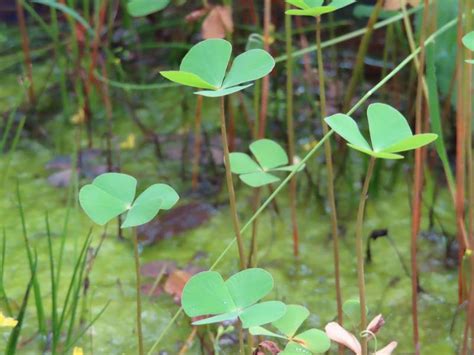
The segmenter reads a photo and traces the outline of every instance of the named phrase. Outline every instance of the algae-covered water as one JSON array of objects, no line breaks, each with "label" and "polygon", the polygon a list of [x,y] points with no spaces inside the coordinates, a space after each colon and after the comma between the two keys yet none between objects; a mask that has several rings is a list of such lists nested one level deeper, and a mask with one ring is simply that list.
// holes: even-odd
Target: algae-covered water
[{"label": "algae-covered water", "polygon": [[[299,226],[301,233],[301,254],[298,261],[292,255],[291,233],[285,196],[278,197],[280,215],[270,210],[261,220],[259,226],[259,266],[269,270],[275,278],[275,289],[270,296],[286,302],[306,305],[312,313],[307,325],[322,327],[334,318],[336,310],[333,273],[332,246],[328,233],[329,221],[324,208],[313,201],[304,201],[305,187],[300,188]],[[11,176],[2,193],[1,204],[2,225],[6,228],[7,243],[5,285],[8,295],[16,304],[20,304],[29,276],[29,270],[23,242],[15,189],[15,180],[19,181],[31,244],[38,252],[41,287],[48,308],[50,304],[50,289],[45,221],[45,212],[48,211],[57,252],[66,212],[67,190],[51,187],[46,183],[44,166],[53,156],[47,148],[28,141],[13,157]],[[115,226],[109,226],[108,234],[90,274],[90,284],[84,307],[87,318],[91,319],[109,301],[109,307],[80,342],[87,353],[106,354],[133,354],[135,349],[134,324],[135,307],[133,253],[131,242],[118,240]],[[457,274],[444,267],[445,240],[440,236],[438,240],[422,237],[420,243],[421,294],[419,303],[421,338],[424,353],[439,354],[455,353],[462,321],[458,319],[452,331],[452,321],[457,308]],[[377,340],[380,345],[394,339],[400,343],[397,353],[411,352],[410,280],[394,250],[386,238],[381,238],[372,243],[373,262],[366,268],[368,301],[371,316],[382,312],[387,323]],[[231,225],[227,208],[220,208],[210,221],[199,228],[143,248],[142,261],[175,260],[182,268],[190,262],[204,268],[210,265],[232,239]],[[404,263],[408,266],[410,224],[407,186],[400,180],[394,188],[385,190],[387,181],[383,181],[376,200],[369,200],[365,228],[366,234],[375,229],[387,228],[393,242],[400,253]],[[357,296],[352,204],[340,211],[346,220],[342,224],[341,263],[343,294],[345,299]],[[143,318],[146,348],[150,347],[178,308],[169,295],[162,295],[156,298],[144,300]],[[78,208],[73,208],[67,229],[65,261],[61,289],[65,290],[72,268],[72,263],[91,225],[87,218]],[[171,354],[177,353],[190,330],[188,319],[183,315],[171,329],[160,348]],[[226,276],[238,270],[237,251],[232,248],[217,269]],[[37,328],[33,300],[31,298],[25,322],[24,338],[35,333]],[[242,221],[249,217],[249,190],[239,185],[238,194]],[[450,229],[450,209],[443,210],[447,197],[443,194],[437,204],[436,216]],[[39,339],[35,338],[23,345],[19,353],[30,354],[39,353]],[[92,247],[98,246],[102,229],[94,226]],[[151,174],[125,170],[148,179],[152,179]],[[339,193],[340,202],[355,198]],[[190,353],[200,353],[197,342]],[[224,346],[225,353],[233,353],[232,349]]]}]

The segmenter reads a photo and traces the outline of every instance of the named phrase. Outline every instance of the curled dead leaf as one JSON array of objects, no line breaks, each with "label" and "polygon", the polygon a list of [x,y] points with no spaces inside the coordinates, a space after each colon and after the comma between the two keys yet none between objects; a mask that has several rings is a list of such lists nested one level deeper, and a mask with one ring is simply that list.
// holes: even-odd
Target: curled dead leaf
[{"label": "curled dead leaf", "polygon": [[395,349],[398,345],[399,344],[395,341],[393,341],[380,350],[379,350],[374,354],[377,355],[391,355]]},{"label": "curled dead leaf", "polygon": [[232,33],[234,28],[232,17],[232,9],[228,6],[214,6],[209,12],[202,25],[202,31],[201,31],[203,39],[218,38],[224,38],[227,33]]},{"label": "curled dead leaf", "polygon": [[383,316],[380,314],[379,314],[368,324],[367,329],[370,332],[374,334],[375,334],[382,328],[385,323]]},{"label": "curled dead leaf", "polygon": [[361,345],[357,338],[351,333],[346,330],[336,322],[331,322],[326,325],[325,330],[328,337],[335,342],[343,345],[354,352],[357,355],[361,355]]},{"label": "curled dead leaf", "polygon": [[188,272],[180,270],[176,270],[170,274],[170,275],[167,279],[164,286],[164,291],[172,296],[176,301],[180,301],[184,287],[187,282],[191,276]]},{"label": "curled dead leaf", "polygon": [[189,22],[193,22],[197,21],[201,18],[205,16],[209,11],[209,8],[200,8],[202,9],[195,10],[188,14],[185,18],[186,21]]},{"label": "curled dead leaf", "polygon": [[253,355],[263,355],[268,354],[275,355],[280,353],[281,351],[277,344],[275,342],[269,341],[264,341],[260,343],[259,343],[257,347],[253,353]]},{"label": "curled dead leaf", "polygon": [[402,8],[402,1],[405,1],[407,5],[410,5],[414,7],[419,5],[419,0],[386,0],[384,5],[384,9],[387,10],[398,10]]}]

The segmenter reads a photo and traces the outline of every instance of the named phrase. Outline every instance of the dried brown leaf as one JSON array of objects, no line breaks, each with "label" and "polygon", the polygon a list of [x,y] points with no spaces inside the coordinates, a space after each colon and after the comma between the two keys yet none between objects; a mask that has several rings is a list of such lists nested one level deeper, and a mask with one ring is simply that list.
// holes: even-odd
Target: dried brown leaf
[{"label": "dried brown leaf", "polygon": [[336,322],[331,322],[326,325],[325,329],[326,333],[330,339],[339,344],[343,345],[354,352],[357,355],[361,355],[361,345],[357,338],[352,334],[346,330]]},{"label": "dried brown leaf", "polygon": [[386,0],[384,5],[384,9],[387,10],[398,10],[402,8],[402,4],[401,1],[406,1],[406,4],[414,7],[419,5],[419,0]]},{"label": "dried brown leaf", "polygon": [[214,6],[211,10],[204,21],[202,25],[202,36],[204,39],[217,38],[224,38],[227,33],[233,33],[233,28],[232,11],[230,7],[226,6]]},{"label": "dried brown leaf", "polygon": [[375,355],[391,355],[397,346],[399,344],[395,341],[390,342],[388,345],[381,349],[376,352]]}]

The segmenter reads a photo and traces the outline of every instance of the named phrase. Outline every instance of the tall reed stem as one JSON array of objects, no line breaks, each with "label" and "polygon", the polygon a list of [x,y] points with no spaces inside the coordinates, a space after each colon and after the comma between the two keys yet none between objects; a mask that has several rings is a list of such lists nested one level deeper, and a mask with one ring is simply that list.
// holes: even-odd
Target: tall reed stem
[{"label": "tall reed stem", "polygon": [[229,150],[228,144],[226,127],[225,108],[225,97],[221,97],[220,104],[221,135],[222,144],[224,153],[224,159],[226,175],[226,179],[232,218],[233,226],[237,242],[240,264],[240,269],[246,269],[244,248],[240,230],[240,225],[236,205],[236,201],[234,188],[232,174],[230,169],[230,165]]},{"label": "tall reed stem", "polygon": [[136,228],[133,229],[134,257],[135,262],[136,284],[136,322],[138,341],[138,354],[143,355],[144,353],[143,337],[142,326],[142,321],[141,316],[142,312],[141,291],[141,282],[140,261],[138,239],[138,237]]},{"label": "tall reed stem", "polygon": [[[361,317],[360,332],[365,331],[367,327],[366,299],[365,288],[364,261],[363,242],[363,225],[366,202],[371,178],[372,176],[375,163],[375,158],[371,157],[368,166],[364,183],[360,197],[357,215],[356,228],[356,244],[357,264],[358,282],[360,306]],[[362,350],[362,355],[367,355],[367,337],[363,336],[361,340]]]},{"label": "tall reed stem", "polygon": [[[414,178],[412,200],[412,214],[411,237],[411,268],[412,306],[413,340],[416,355],[420,353],[418,318],[418,309],[417,305],[418,295],[418,288],[417,251],[417,241],[420,230],[422,202],[423,186],[423,171],[425,156],[423,147],[415,151],[415,161]],[[420,56],[418,62],[418,82],[416,100],[416,115],[415,131],[418,135],[423,132],[423,90],[426,86],[424,79],[425,57],[425,28],[427,25],[429,6],[428,0],[425,0],[424,7],[422,25],[420,35]]]},{"label": "tall reed stem", "polygon": [[[331,144],[329,140],[324,143],[327,174],[327,188],[328,200],[331,212],[331,230],[333,242],[334,267],[337,309],[338,323],[343,325],[342,297],[340,282],[339,239],[337,213],[334,186],[334,174]],[[316,29],[317,53],[320,95],[321,123],[322,121],[323,131],[325,135],[329,132],[329,128],[324,119],[327,115],[326,108],[326,100],[325,79],[323,55],[321,47],[321,18],[319,15],[316,19]]]},{"label": "tall reed stem", "polygon": [[[293,113],[293,58],[292,53],[293,49],[292,36],[292,23],[290,15],[285,15],[286,50],[287,59],[286,60],[286,112],[288,147],[289,163],[293,164],[295,153],[295,139]],[[296,208],[296,194],[297,190],[296,177],[291,179],[289,188],[290,196],[290,203],[292,227],[293,243],[294,254],[297,255],[298,251],[299,237]],[[291,8],[290,4],[286,3],[286,10]]]}]

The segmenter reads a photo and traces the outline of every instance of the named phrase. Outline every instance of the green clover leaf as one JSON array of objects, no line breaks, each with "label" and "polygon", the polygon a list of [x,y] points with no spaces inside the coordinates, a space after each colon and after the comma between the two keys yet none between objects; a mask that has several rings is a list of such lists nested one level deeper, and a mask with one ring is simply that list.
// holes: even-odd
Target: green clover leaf
[{"label": "green clover leaf", "polygon": [[325,14],[333,12],[349,5],[353,4],[357,0],[334,0],[327,5],[323,5],[324,0],[286,0],[287,3],[298,8],[296,9],[291,9],[284,12],[288,15],[317,17]]},{"label": "green clover leaf", "polygon": [[336,114],[325,119],[327,123],[331,128],[348,142],[348,146],[376,158],[389,159],[403,159],[402,155],[396,153],[417,149],[430,143],[437,139],[438,135],[430,133],[413,135],[405,117],[396,109],[386,104],[377,103],[369,106],[367,112],[372,147],[362,135],[356,122],[350,116],[343,114]]},{"label": "green clover leaf", "polygon": [[243,328],[258,326],[272,322],[282,317],[286,310],[286,306],[282,302],[276,301],[257,302],[267,295],[273,289],[273,279],[270,273],[262,269],[253,268],[244,270],[232,276],[225,282],[219,273],[212,271],[202,272],[193,276],[185,285],[182,295],[182,304],[184,312],[190,317],[196,317],[206,315],[213,315],[211,317],[193,322],[193,325],[201,325],[233,320],[240,318]]},{"label": "green clover leaf", "polygon": [[[268,172],[285,171],[292,171],[296,169],[298,165],[286,165],[290,162],[285,151],[280,145],[273,141],[268,139],[262,139],[252,143],[249,147],[258,162],[255,162],[248,154],[236,152],[230,154],[230,163],[232,173],[237,174],[244,183],[252,187],[258,187],[280,181],[280,178]],[[298,170],[302,170],[305,167],[303,166]]]},{"label": "green clover leaf", "polygon": [[309,316],[310,312],[305,307],[298,305],[287,305],[286,312],[283,317],[272,323],[272,326],[276,328],[281,334],[270,331],[265,328],[259,326],[248,329],[252,335],[274,337],[287,340],[288,342],[284,350],[280,354],[286,355],[295,354],[309,354],[307,355],[322,353],[326,352],[330,347],[330,340],[325,332],[313,328],[298,334],[296,333],[303,323]]},{"label": "green clover leaf", "polygon": [[140,17],[149,15],[156,12],[160,11],[170,4],[170,0],[132,0],[127,3],[127,10],[130,15],[134,17]]},{"label": "green clover leaf", "polygon": [[121,228],[133,227],[147,223],[153,219],[158,213],[162,209],[166,210],[172,208],[180,198],[174,189],[168,185],[164,184],[155,184],[149,187],[134,200],[136,192],[137,180],[133,177],[125,174],[117,173],[105,173],[94,179],[92,183],[82,187],[79,194],[79,201],[81,206],[87,215],[96,223],[100,225],[104,225],[114,218],[128,211]]},{"label": "green clover leaf", "polygon": [[180,84],[206,90],[197,91],[196,94],[209,97],[219,97],[231,94],[242,90],[252,85],[250,82],[262,78],[271,72],[275,64],[275,62],[271,55],[262,49],[252,49],[241,54],[235,58],[228,73],[226,71],[230,60],[232,49],[232,45],[227,41],[220,39],[208,39],[193,46],[184,57],[181,63],[179,71],[163,71],[159,73],[169,80]]}]

